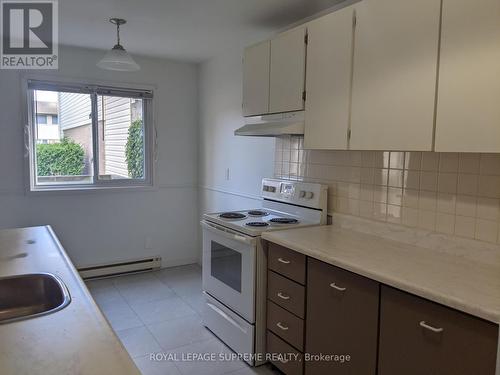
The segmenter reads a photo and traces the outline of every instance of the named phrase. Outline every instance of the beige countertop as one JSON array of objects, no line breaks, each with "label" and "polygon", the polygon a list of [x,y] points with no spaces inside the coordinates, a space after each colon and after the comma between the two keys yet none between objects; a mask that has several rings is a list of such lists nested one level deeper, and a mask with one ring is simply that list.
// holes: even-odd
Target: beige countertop
[{"label": "beige countertop", "polygon": [[2,375],[31,375],[35,374],[52,375],[76,374],[109,375],[140,374],[133,362],[93,300],[87,289],[50,227],[35,227],[31,228],[0,230],[0,277],[29,273],[48,272],[59,276],[67,286],[72,299],[70,304],[63,309],[52,314],[25,320],[0,325],[0,371]]},{"label": "beige countertop", "polygon": [[334,226],[321,226],[263,233],[262,238],[355,273],[430,300],[456,309],[495,323],[500,323],[500,252],[494,252],[486,257],[481,252],[465,254],[422,247]]}]

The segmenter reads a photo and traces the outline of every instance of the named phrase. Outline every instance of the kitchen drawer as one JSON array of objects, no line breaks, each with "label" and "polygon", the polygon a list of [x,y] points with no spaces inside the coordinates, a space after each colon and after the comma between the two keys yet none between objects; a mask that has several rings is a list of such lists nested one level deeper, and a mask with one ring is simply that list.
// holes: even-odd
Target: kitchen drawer
[{"label": "kitchen drawer", "polygon": [[303,352],[304,328],[304,321],[291,313],[268,300],[267,309],[267,328],[284,340],[299,350]]},{"label": "kitchen drawer", "polygon": [[379,375],[415,375],[428,374],[451,375],[495,375],[498,333],[498,325],[476,318],[466,314],[389,287],[382,287],[381,305]]},{"label": "kitchen drawer", "polygon": [[269,243],[268,268],[301,284],[305,284],[306,276],[306,256],[297,252],[291,250],[279,245],[273,243]]},{"label": "kitchen drawer", "polygon": [[268,271],[268,297],[269,299],[290,312],[303,319],[305,310],[305,287],[282,276],[272,271]]},{"label": "kitchen drawer", "polygon": [[298,351],[275,335],[271,332],[267,330],[267,353],[274,355],[276,358],[271,358],[271,362],[286,375],[303,375],[303,354]]},{"label": "kitchen drawer", "polygon": [[362,375],[375,375],[376,371],[380,285],[374,281],[323,262],[308,258],[306,339],[305,350],[309,354],[333,353],[350,357],[350,361],[308,361],[305,365],[305,375],[349,374]]}]

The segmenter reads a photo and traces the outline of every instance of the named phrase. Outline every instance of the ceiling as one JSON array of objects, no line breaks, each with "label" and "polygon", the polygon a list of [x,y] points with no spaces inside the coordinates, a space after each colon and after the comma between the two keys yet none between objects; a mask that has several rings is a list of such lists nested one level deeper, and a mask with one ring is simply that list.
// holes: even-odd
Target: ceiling
[{"label": "ceiling", "polygon": [[170,58],[189,61],[203,61],[219,54],[225,50],[236,47],[263,37],[288,25],[342,2],[342,0],[61,0],[59,4],[59,26],[60,44],[90,48],[109,49],[115,44],[115,28],[107,20],[112,17],[124,18],[129,22],[121,28],[122,45],[133,54]]}]

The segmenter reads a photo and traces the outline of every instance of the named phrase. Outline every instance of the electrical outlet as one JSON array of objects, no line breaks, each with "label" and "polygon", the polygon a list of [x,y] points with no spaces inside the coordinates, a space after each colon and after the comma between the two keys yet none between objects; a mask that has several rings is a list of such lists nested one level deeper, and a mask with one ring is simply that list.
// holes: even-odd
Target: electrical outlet
[{"label": "electrical outlet", "polygon": [[149,250],[153,248],[152,242],[152,238],[150,236],[146,236],[145,238],[144,247],[145,249]]}]

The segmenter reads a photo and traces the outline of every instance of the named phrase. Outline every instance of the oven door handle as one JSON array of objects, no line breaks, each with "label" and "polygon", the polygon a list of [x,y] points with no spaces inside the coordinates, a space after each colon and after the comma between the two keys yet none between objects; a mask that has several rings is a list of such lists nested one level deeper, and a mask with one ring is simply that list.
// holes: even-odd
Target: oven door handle
[{"label": "oven door handle", "polygon": [[255,245],[256,239],[252,237],[241,234],[237,232],[213,223],[210,223],[206,221],[202,221],[201,224],[203,228],[223,237],[241,242],[248,245]]},{"label": "oven door handle", "polygon": [[233,319],[228,315],[216,306],[213,304],[209,302],[207,302],[207,306],[221,316],[231,324],[246,334],[247,332],[245,328],[244,328],[240,325]]}]

